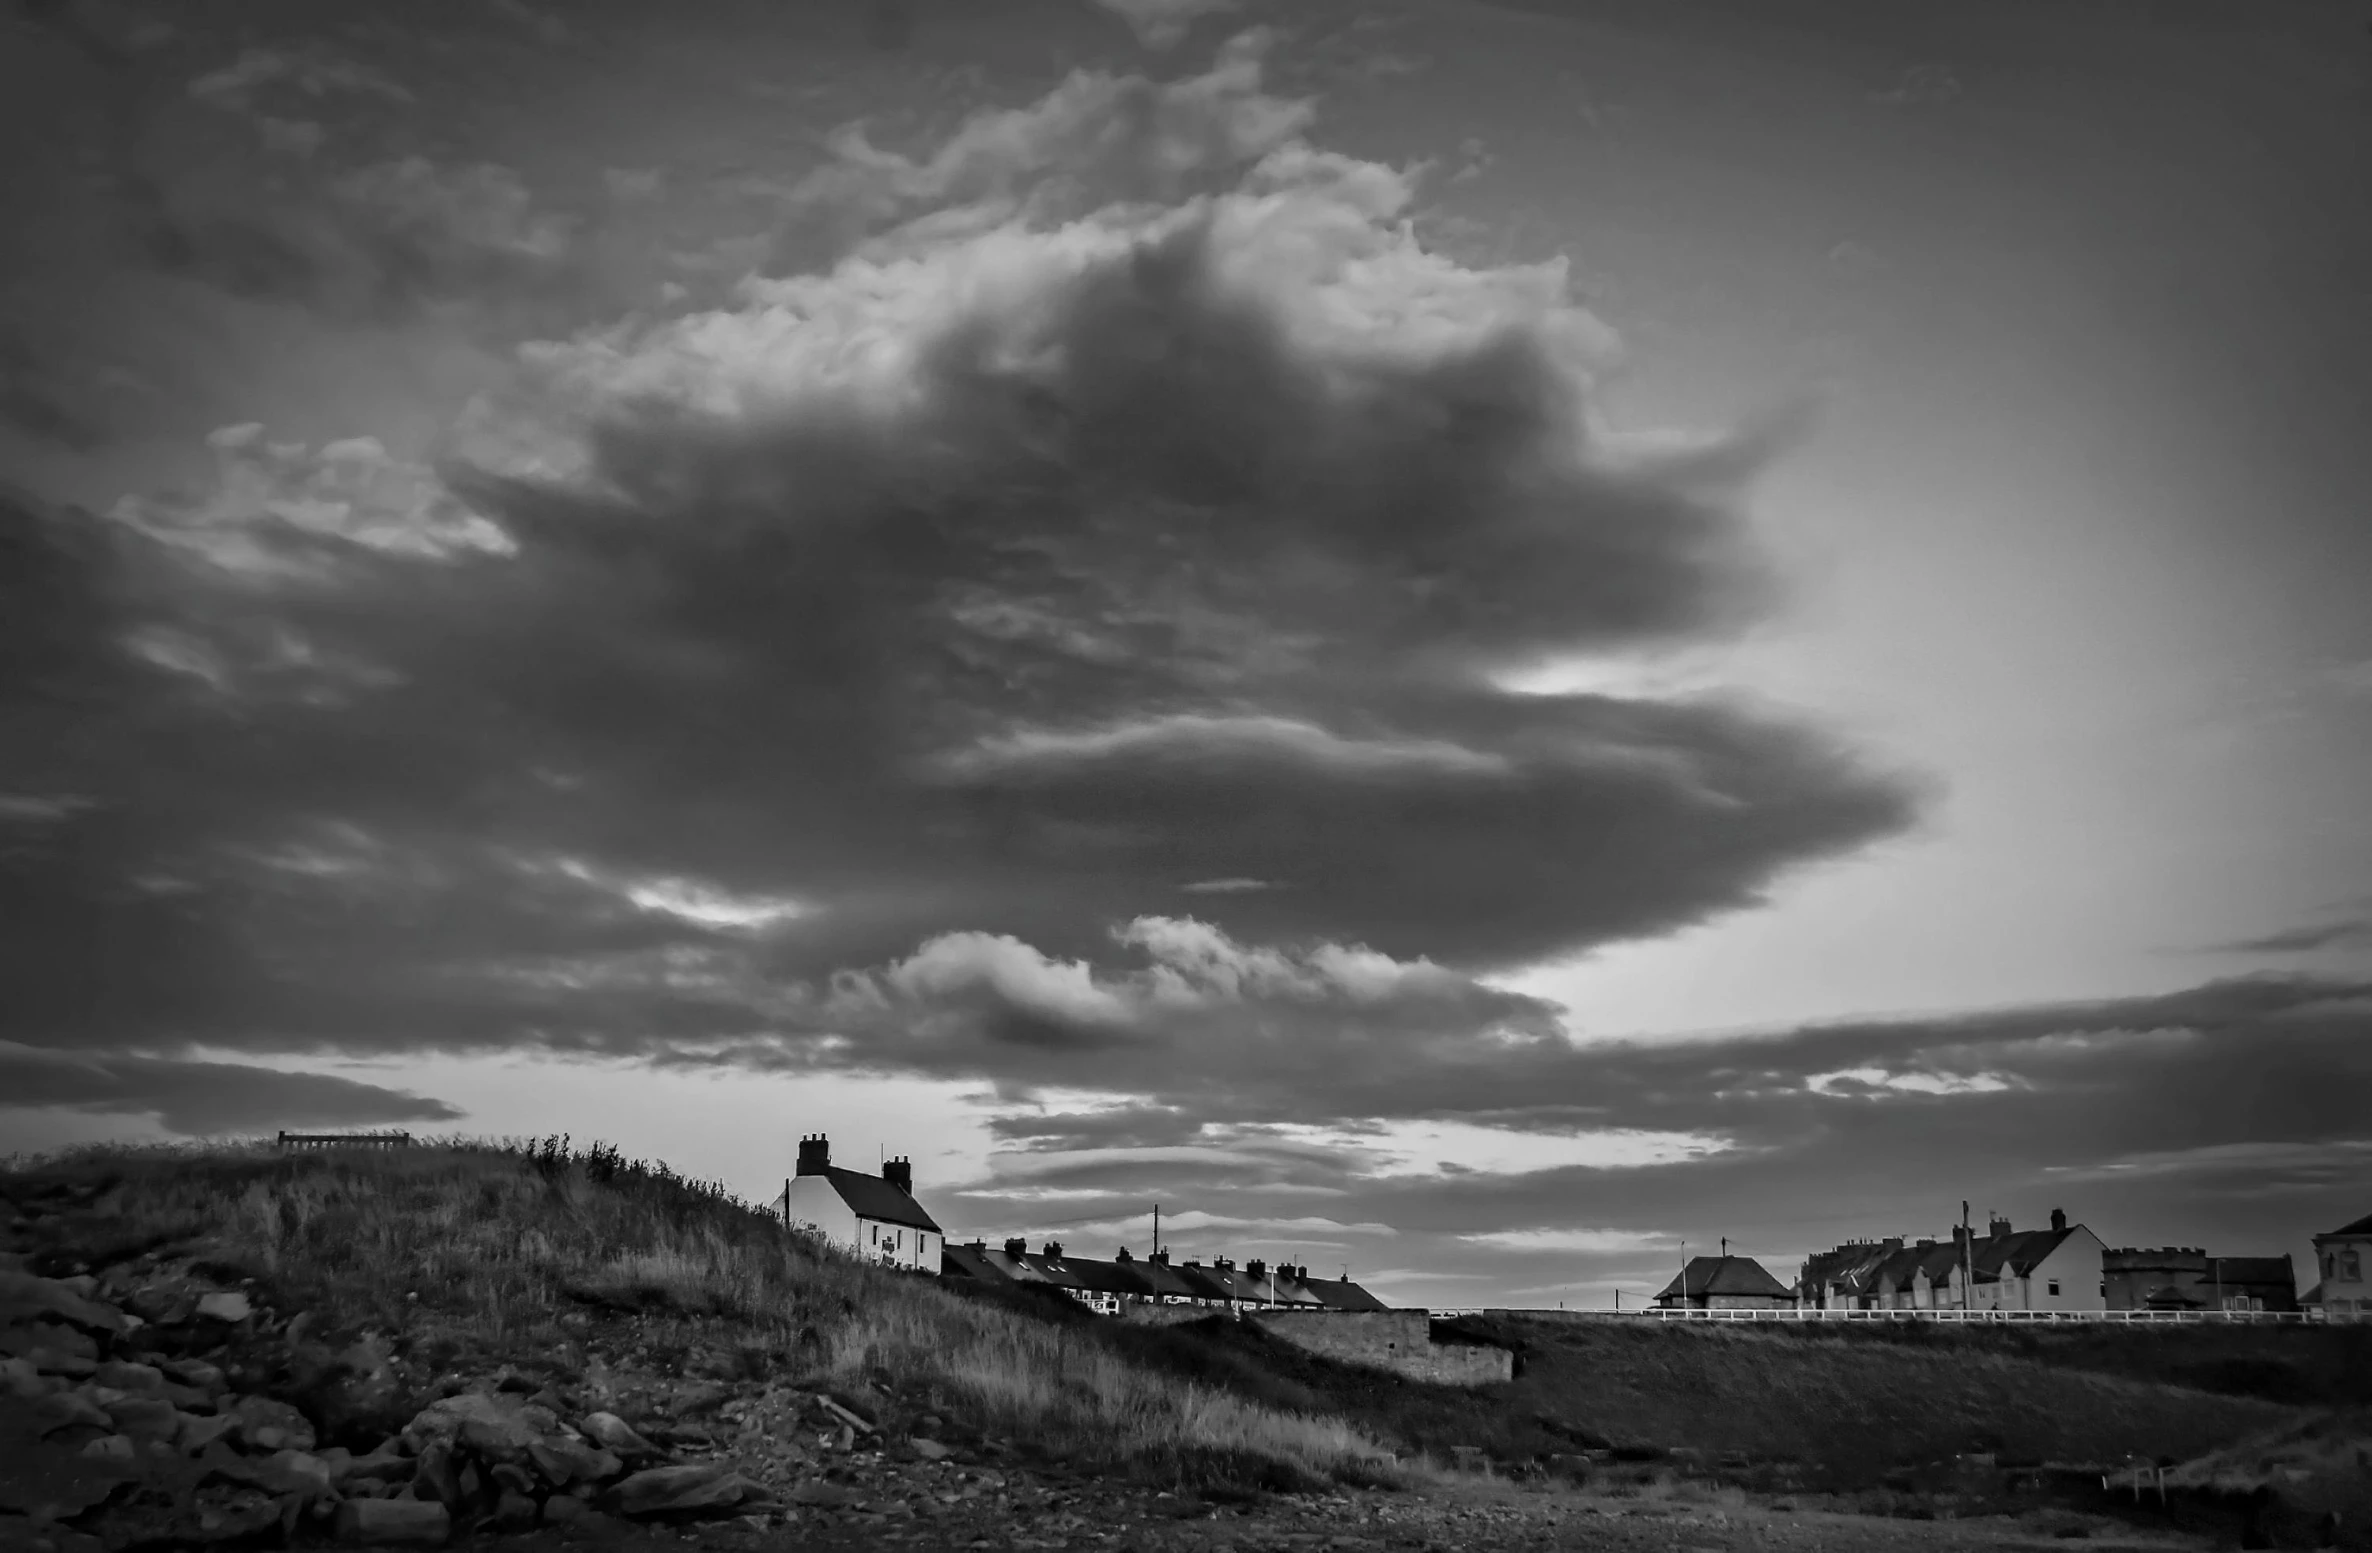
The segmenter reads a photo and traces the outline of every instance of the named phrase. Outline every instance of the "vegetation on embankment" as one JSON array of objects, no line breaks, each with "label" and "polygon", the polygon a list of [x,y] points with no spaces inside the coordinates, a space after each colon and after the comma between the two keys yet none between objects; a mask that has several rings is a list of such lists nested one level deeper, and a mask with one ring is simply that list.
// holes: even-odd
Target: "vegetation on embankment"
[{"label": "vegetation on embankment", "polygon": [[280,1309],[310,1312],[310,1339],[331,1344],[371,1331],[430,1368],[469,1374],[599,1342],[658,1358],[695,1353],[712,1365],[721,1354],[742,1375],[868,1382],[885,1393],[924,1394],[975,1430],[1087,1461],[1201,1482],[1390,1481],[1393,1453],[1339,1418],[1269,1408],[1235,1390],[1151,1371],[1061,1322],[954,1296],[931,1281],[871,1268],[823,1249],[716,1187],[601,1149],[574,1151],[556,1138],[540,1144],[456,1142],[394,1149],[282,1152],[266,1146],[89,1149],[0,1169],[0,1215],[27,1270],[52,1277],[175,1260],[220,1283],[249,1279]]},{"label": "vegetation on embankment", "polygon": [[2277,1403],[2080,1368],[2007,1345],[1889,1336],[1883,1326],[1808,1333],[1791,1325],[1574,1322],[1501,1318],[1477,1324],[1522,1347],[1522,1370],[1507,1399],[1515,1416],[1577,1429],[1605,1445],[1673,1448],[1803,1464],[1812,1481],[1866,1487],[1904,1469],[1970,1452],[2037,1464],[2117,1462],[2131,1456],[2184,1459],[2297,1419],[2300,1411]]}]

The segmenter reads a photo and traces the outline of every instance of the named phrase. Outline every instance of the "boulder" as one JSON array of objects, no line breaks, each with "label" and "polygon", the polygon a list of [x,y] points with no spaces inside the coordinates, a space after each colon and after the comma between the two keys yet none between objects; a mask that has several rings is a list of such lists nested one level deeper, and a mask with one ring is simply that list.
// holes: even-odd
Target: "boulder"
[{"label": "boulder", "polygon": [[154,1366],[119,1359],[97,1363],[92,1378],[96,1383],[138,1396],[162,1397],[167,1383],[164,1373]]},{"label": "boulder", "polygon": [[918,1436],[910,1441],[910,1445],[915,1454],[925,1461],[944,1461],[954,1454],[952,1449],[938,1441]]},{"label": "boulder", "polygon": [[239,1397],[226,1413],[233,1420],[233,1437],[248,1450],[261,1454],[287,1449],[307,1451],[316,1443],[313,1427],[304,1414],[290,1404],[253,1395]]},{"label": "boulder", "polygon": [[538,1517],[538,1507],[533,1499],[514,1489],[506,1489],[499,1495],[492,1514],[493,1523],[497,1528],[508,1531],[522,1531],[534,1527]]},{"label": "boulder", "polygon": [[530,1442],[529,1453],[536,1468],[552,1485],[563,1487],[575,1482],[601,1482],[616,1476],[623,1470],[623,1463],[617,1455],[583,1442],[555,1436]]},{"label": "boulder", "polygon": [[112,1418],[84,1390],[58,1392],[32,1399],[23,1411],[37,1434],[46,1437],[75,1426],[94,1427],[104,1432],[114,1432]]},{"label": "boulder", "polygon": [[309,1500],[331,1497],[334,1493],[334,1476],[329,1462],[312,1453],[284,1448],[257,1464],[257,1484],[275,1494],[296,1495]]},{"label": "boulder", "polygon": [[194,1313],[197,1317],[227,1324],[237,1324],[248,1320],[253,1314],[253,1303],[243,1291],[212,1291],[202,1295],[195,1302]]},{"label": "boulder", "polygon": [[158,1397],[120,1396],[102,1405],[118,1431],[141,1441],[173,1441],[179,1435],[181,1415],[170,1402]]},{"label": "boulder", "polygon": [[607,1412],[596,1412],[586,1416],[579,1425],[583,1434],[605,1449],[626,1459],[661,1456],[661,1451],[615,1414]]},{"label": "boulder", "polygon": [[765,1489],[734,1472],[726,1463],[698,1463],[647,1469],[623,1479],[611,1494],[618,1514],[633,1519],[721,1517],[736,1514],[746,1501],[766,1499]]},{"label": "boulder", "polygon": [[138,1460],[138,1444],[127,1435],[118,1433],[91,1440],[84,1445],[79,1454],[84,1458],[97,1461],[117,1462],[128,1465]]},{"label": "boulder", "polygon": [[0,1325],[27,1324],[46,1317],[91,1334],[119,1335],[130,1329],[123,1313],[71,1286],[71,1281],[46,1279],[11,1270],[0,1270]]},{"label": "boulder", "polygon": [[203,1416],[184,1412],[177,1415],[177,1429],[174,1439],[177,1446],[185,1454],[196,1455],[229,1435],[236,1421],[229,1415]]},{"label": "boulder", "polygon": [[222,1391],[226,1385],[226,1376],[219,1366],[204,1361],[189,1359],[165,1359],[160,1366],[166,1375],[182,1384],[201,1391],[212,1393]]},{"label": "boulder", "polygon": [[559,1419],[547,1409],[505,1397],[476,1393],[465,1393],[433,1403],[416,1414],[404,1431],[406,1437],[423,1446],[432,1441],[458,1442],[493,1461],[526,1461],[533,1442],[560,1434]]},{"label": "boulder", "polygon": [[342,1463],[333,1462],[333,1474],[342,1490],[355,1482],[399,1483],[411,1481],[417,1469],[416,1462],[394,1449],[392,1442],[386,1442],[366,1456],[353,1458]]},{"label": "boulder", "polygon": [[81,1329],[54,1320],[38,1319],[21,1324],[0,1326],[0,1353],[25,1357],[47,1356],[83,1360],[91,1367],[83,1372],[89,1373],[96,1368],[97,1345],[95,1339]]},{"label": "boulder", "polygon": [[451,1534],[451,1517],[442,1502],[412,1499],[349,1499],[339,1506],[336,1521],[336,1535],[341,1542],[361,1545],[442,1546]]}]

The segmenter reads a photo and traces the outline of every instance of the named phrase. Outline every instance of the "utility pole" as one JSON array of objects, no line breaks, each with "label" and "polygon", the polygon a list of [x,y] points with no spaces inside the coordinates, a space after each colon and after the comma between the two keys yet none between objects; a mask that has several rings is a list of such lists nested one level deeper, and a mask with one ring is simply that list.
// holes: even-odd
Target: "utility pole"
[{"label": "utility pole", "polygon": [[1961,1293],[1961,1308],[1965,1311],[1969,1309],[1973,1292],[1973,1249],[1969,1233],[1969,1204],[1967,1200],[1962,1200],[1961,1243],[1963,1270],[1963,1283]]},{"label": "utility pole", "polygon": [[1679,1245],[1680,1269],[1679,1274],[1679,1308],[1686,1310],[1688,1306],[1688,1290],[1686,1282],[1687,1261],[1685,1240],[1680,1240]]},{"label": "utility pole", "polygon": [[1158,1254],[1161,1248],[1160,1241],[1160,1209],[1157,1202],[1153,1208],[1153,1253]]}]

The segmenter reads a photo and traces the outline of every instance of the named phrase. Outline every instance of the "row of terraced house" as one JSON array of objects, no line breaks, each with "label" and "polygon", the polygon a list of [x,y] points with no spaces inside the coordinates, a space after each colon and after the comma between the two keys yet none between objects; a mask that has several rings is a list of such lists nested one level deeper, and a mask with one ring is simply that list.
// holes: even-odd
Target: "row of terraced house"
[{"label": "row of terraced house", "polygon": [[914,1196],[911,1160],[891,1158],[875,1176],[831,1164],[828,1138],[820,1134],[801,1138],[795,1176],[786,1182],[780,1205],[786,1223],[812,1232],[869,1260],[910,1271],[1058,1290],[1101,1314],[1122,1315],[1158,1308],[1191,1311],[1262,1309],[1350,1312],[1381,1312],[1388,1307],[1350,1279],[1314,1279],[1306,1266],[1253,1259],[1240,1265],[1228,1257],[1174,1262],[1165,1248],[1138,1259],[1124,1246],[1111,1261],[1067,1255],[1060,1242],[1048,1241],[1034,1254],[1019,1237],[993,1248],[983,1239],[955,1245]]}]

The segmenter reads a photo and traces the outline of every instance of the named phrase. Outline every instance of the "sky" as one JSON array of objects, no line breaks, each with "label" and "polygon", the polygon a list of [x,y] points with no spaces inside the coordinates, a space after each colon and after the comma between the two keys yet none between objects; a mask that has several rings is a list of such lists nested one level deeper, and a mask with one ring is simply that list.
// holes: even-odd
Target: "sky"
[{"label": "sky", "polygon": [[1408,1303],[1606,1306],[1724,1242],[1780,1274],[1837,1241],[2065,1210],[2108,1242],[2278,1255],[2372,1208],[2372,520],[2372,33],[2357,6],[1974,0],[869,0],[633,6],[618,0],[16,0],[0,29],[0,1007],[0,1151],[315,1128],[600,1138],[763,1201],[813,1131],[858,1169],[901,1153],[949,1233],[1148,1250],[1154,1204],[1178,1253],[1298,1260]]}]

